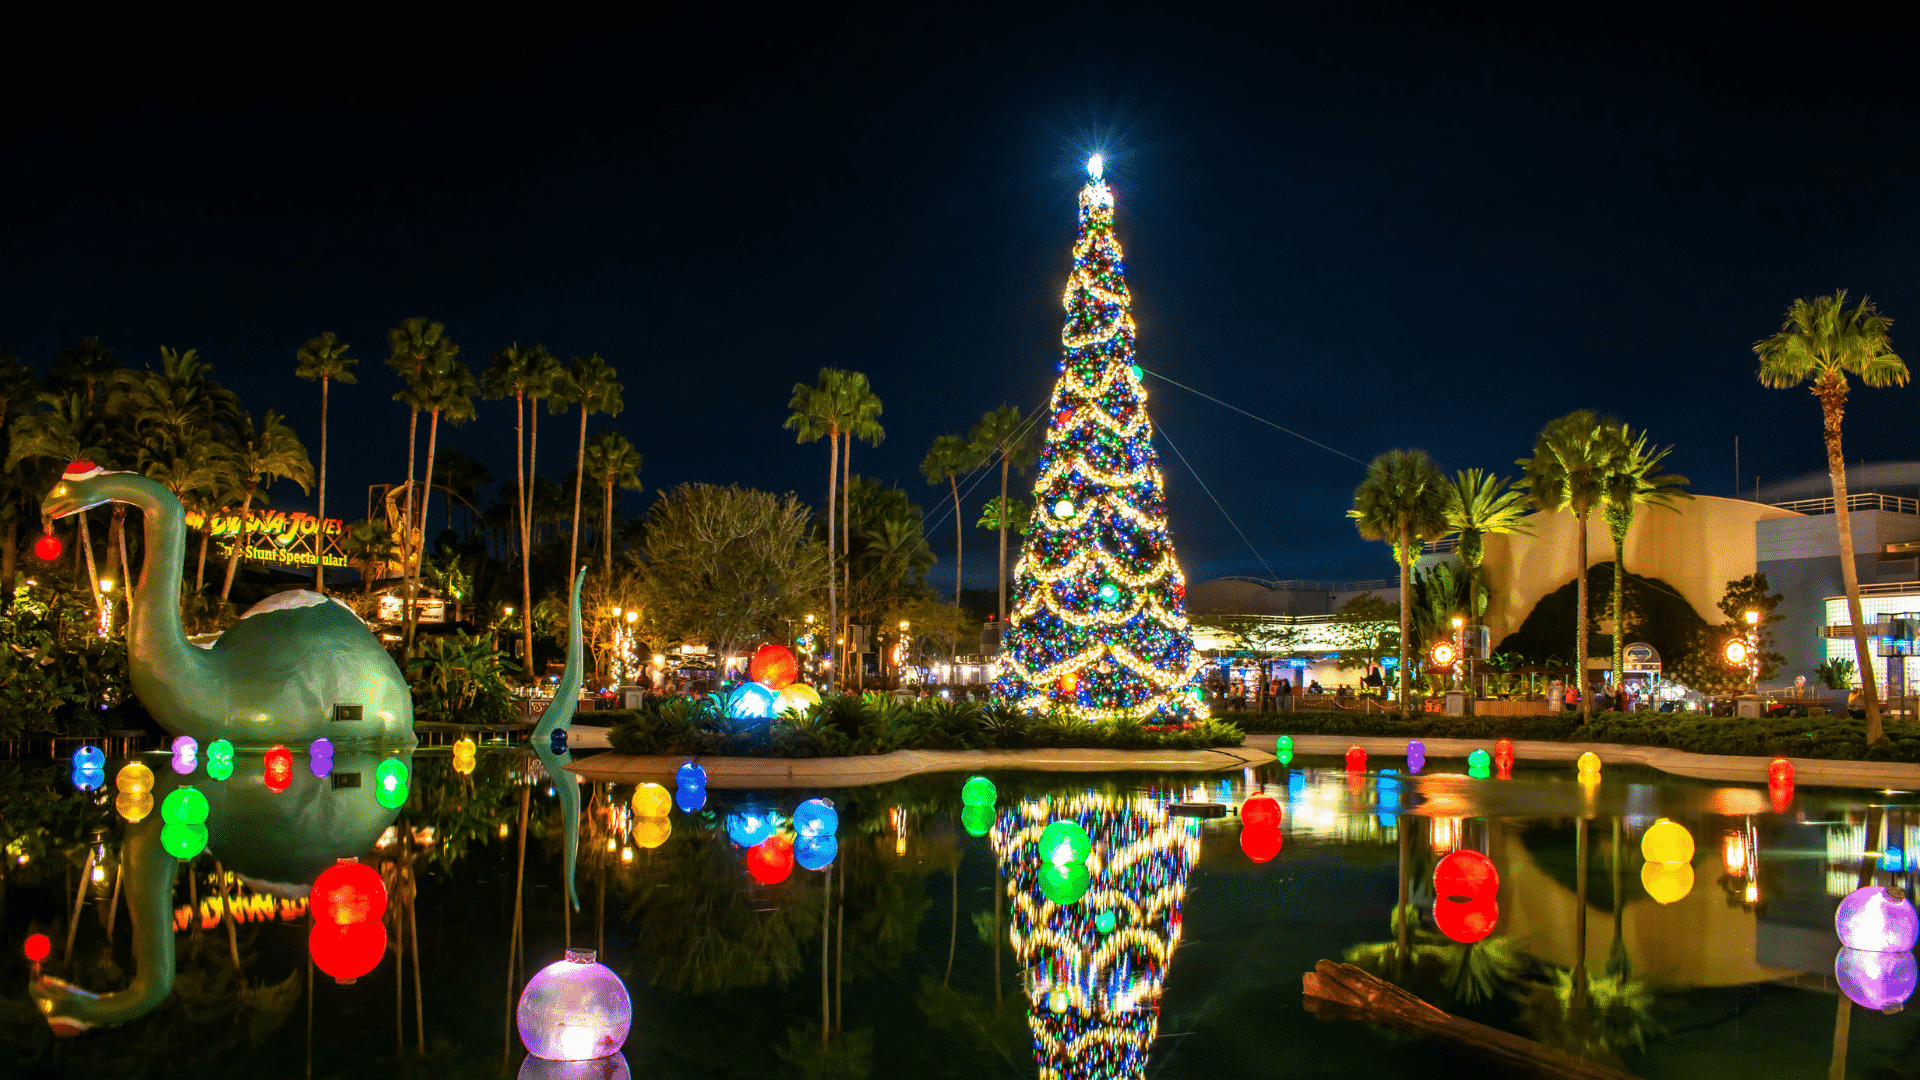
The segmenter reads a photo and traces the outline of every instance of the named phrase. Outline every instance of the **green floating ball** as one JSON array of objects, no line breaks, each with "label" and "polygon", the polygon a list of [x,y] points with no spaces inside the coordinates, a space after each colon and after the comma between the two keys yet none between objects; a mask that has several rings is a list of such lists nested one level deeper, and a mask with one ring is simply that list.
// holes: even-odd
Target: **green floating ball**
[{"label": "green floating ball", "polygon": [[409,771],[405,763],[397,758],[388,758],[375,769],[375,799],[383,808],[396,809],[405,804],[409,795]]},{"label": "green floating ball", "polygon": [[1277,750],[1276,755],[1278,761],[1284,766],[1290,764],[1294,757],[1294,753],[1291,747],[1282,747]]},{"label": "green floating ball", "polygon": [[1114,909],[1108,908],[1100,911],[1095,918],[1096,928],[1102,933],[1110,933],[1116,928],[1117,920]]},{"label": "green floating ball", "polygon": [[221,738],[208,745],[206,749],[206,770],[210,778],[219,781],[224,781],[232,775],[234,764],[234,748],[231,742]]},{"label": "green floating ball", "polygon": [[1079,901],[1089,891],[1091,883],[1090,873],[1083,863],[1076,862],[1063,867],[1048,863],[1042,864],[1039,874],[1041,890],[1046,899],[1061,906]]},{"label": "green floating ball", "polygon": [[982,776],[975,776],[967,780],[962,789],[962,803],[967,806],[993,806],[997,801],[997,790],[992,781]]},{"label": "green floating ball", "polygon": [[187,860],[196,856],[205,850],[208,840],[208,830],[204,824],[181,824],[168,822],[162,826],[161,839],[163,848],[176,859]]},{"label": "green floating ball", "polygon": [[1086,830],[1074,820],[1056,820],[1043,831],[1038,845],[1042,862],[1056,866],[1081,865],[1091,853],[1092,845]]},{"label": "green floating ball", "polygon": [[186,825],[197,826],[204,825],[209,815],[209,804],[205,796],[192,786],[184,786],[173,791],[166,796],[161,807],[162,820],[169,825]]},{"label": "green floating ball", "polygon": [[1491,756],[1485,749],[1475,749],[1469,756],[1468,761],[1469,769],[1490,770],[1492,762]]},{"label": "green floating ball", "polygon": [[962,824],[970,835],[977,837],[985,836],[992,828],[995,818],[994,808],[990,806],[976,805],[968,805],[963,808],[961,816]]},{"label": "green floating ball", "polygon": [[1278,737],[1276,744],[1276,752],[1284,752],[1290,755],[1294,749],[1294,742],[1290,735],[1282,735]]}]

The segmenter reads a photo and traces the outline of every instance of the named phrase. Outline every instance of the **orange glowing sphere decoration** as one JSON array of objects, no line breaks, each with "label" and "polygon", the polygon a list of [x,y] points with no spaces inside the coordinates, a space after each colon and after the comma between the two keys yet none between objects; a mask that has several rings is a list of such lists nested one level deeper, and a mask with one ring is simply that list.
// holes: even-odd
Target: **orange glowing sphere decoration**
[{"label": "orange glowing sphere decoration", "polygon": [[747,865],[750,873],[760,884],[773,885],[783,881],[791,874],[794,864],[792,839],[782,834],[777,834],[747,849]]},{"label": "orange glowing sphere decoration", "polygon": [[62,542],[55,536],[49,533],[44,535],[35,542],[33,549],[36,557],[45,562],[51,562],[60,558],[63,548]]},{"label": "orange glowing sphere decoration", "polygon": [[1249,859],[1256,864],[1269,862],[1279,854],[1283,845],[1283,836],[1276,825],[1256,825],[1249,822],[1243,829],[1240,836],[1240,846]]},{"label": "orange glowing sphere decoration", "polygon": [[769,644],[758,649],[750,662],[749,675],[755,681],[777,692],[794,683],[798,674],[798,665],[794,654],[787,648],[781,645]]},{"label": "orange glowing sphere decoration", "polygon": [[1724,645],[1723,656],[1728,665],[1739,666],[1747,664],[1749,655],[1748,648],[1745,642],[1739,639],[1731,639]]},{"label": "orange glowing sphere decoration", "polygon": [[1279,802],[1272,796],[1260,793],[1249,797],[1241,806],[1241,816],[1244,828],[1276,827],[1280,824],[1282,813]]},{"label": "orange glowing sphere decoration", "polygon": [[264,785],[272,792],[276,793],[284,792],[291,784],[293,771],[292,753],[283,745],[275,745],[264,754]]},{"label": "orange glowing sphere decoration", "polygon": [[1434,644],[1430,650],[1430,656],[1433,666],[1440,668],[1448,668],[1454,664],[1456,657],[1456,651],[1454,645],[1449,641],[1442,640]]},{"label": "orange glowing sphere decoration", "polygon": [[1777,781],[1792,782],[1794,778],[1794,768],[1792,763],[1789,759],[1776,757],[1768,765],[1768,777],[1770,784]]},{"label": "orange glowing sphere decoration", "polygon": [[1497,767],[1510,769],[1514,763],[1515,759],[1514,745],[1511,739],[1504,738],[1497,740],[1494,749],[1494,760]]},{"label": "orange glowing sphere decoration", "polygon": [[372,867],[352,859],[341,859],[320,874],[312,887],[312,909],[317,923],[341,926],[380,921],[388,905],[388,891],[380,874]]},{"label": "orange glowing sphere decoration", "polygon": [[1345,752],[1345,764],[1348,772],[1363,772],[1366,767],[1367,754],[1364,748],[1354,745]]},{"label": "orange glowing sphere decoration", "polygon": [[344,925],[316,922],[310,932],[309,950],[316,966],[339,983],[349,984],[371,972],[379,963],[387,948],[388,936],[383,923],[378,920]]},{"label": "orange glowing sphere decoration", "polygon": [[1068,672],[1060,677],[1058,684],[1062,693],[1072,694],[1077,691],[1078,681],[1077,672]]}]

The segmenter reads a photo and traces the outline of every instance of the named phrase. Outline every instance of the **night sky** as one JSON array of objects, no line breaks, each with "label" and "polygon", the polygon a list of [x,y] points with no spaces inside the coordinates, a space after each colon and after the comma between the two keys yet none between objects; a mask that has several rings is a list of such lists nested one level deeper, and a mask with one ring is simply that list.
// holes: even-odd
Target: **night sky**
[{"label": "night sky", "polygon": [[[825,444],[797,445],[781,427],[791,386],[827,364],[866,371],[885,402],[885,444],[855,449],[855,471],[900,484],[928,509],[936,582],[951,581],[952,519],[916,469],[931,439],[1003,403],[1039,407],[1053,383],[1082,162],[1100,148],[1115,190],[1144,367],[1328,444],[1335,454],[1150,378],[1152,416],[1258,548],[1257,557],[1162,439],[1174,537],[1190,577],[1368,578],[1392,572],[1385,546],[1361,543],[1343,516],[1363,458],[1395,445],[1425,447],[1446,467],[1512,468],[1544,420],[1584,406],[1648,427],[1702,494],[1732,494],[1737,435],[1744,489],[1825,468],[1812,396],[1758,387],[1750,344],[1775,329],[1789,299],[1848,287],[1896,318],[1895,344],[1920,353],[1920,246],[1913,206],[1920,149],[1911,30],[1825,10],[1817,24],[1785,4],[1691,13],[1676,5],[1549,12],[1536,5],[1149,7],[918,4],[762,11],[691,5],[608,21],[382,21],[377,23],[77,25],[14,38],[0,78],[0,346],[42,369],[85,334],[156,366],[159,346],[197,347],[252,410],[285,411],[318,455],[318,388],[293,377],[295,348],[325,329],[354,344],[363,380],[335,392],[330,510],[361,516],[367,484],[403,478],[406,416],[383,360],[386,330],[408,315],[443,320],[476,373],[508,342],[542,342],[562,358],[598,351],[620,369],[628,409],[611,422],[645,454],[643,510],[656,489],[696,480],[825,496]],[[1860,392],[1849,412],[1849,460],[1911,460],[1914,389]],[[446,441],[510,477],[512,407],[489,403]],[[571,462],[575,420],[542,417],[541,462]],[[989,532],[968,528],[969,583],[990,581]],[[277,506],[311,505],[284,486]]]}]

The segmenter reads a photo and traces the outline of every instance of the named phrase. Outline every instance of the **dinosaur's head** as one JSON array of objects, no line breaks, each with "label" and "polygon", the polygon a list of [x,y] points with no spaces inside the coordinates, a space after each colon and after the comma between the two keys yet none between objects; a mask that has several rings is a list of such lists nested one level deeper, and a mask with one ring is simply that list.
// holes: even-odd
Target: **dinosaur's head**
[{"label": "dinosaur's head", "polygon": [[56,1036],[66,1038],[78,1035],[95,1025],[82,1015],[99,997],[52,976],[42,975],[35,978],[29,985],[30,996]]},{"label": "dinosaur's head", "polygon": [[106,473],[92,461],[78,460],[71,462],[43,501],[42,512],[48,519],[57,519],[111,501],[111,496],[98,488],[96,481]]}]

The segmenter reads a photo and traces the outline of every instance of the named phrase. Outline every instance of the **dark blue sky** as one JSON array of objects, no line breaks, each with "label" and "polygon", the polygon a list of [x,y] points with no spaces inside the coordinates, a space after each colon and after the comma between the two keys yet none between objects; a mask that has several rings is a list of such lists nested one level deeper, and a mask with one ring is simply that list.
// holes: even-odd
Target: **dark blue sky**
[{"label": "dark blue sky", "polygon": [[[1824,13],[1816,25],[1784,4],[1707,10],[1613,7],[1562,15],[1522,6],[1210,7],[925,5],[755,11],[708,6],[650,9],[623,22],[325,23],[242,41],[231,24],[60,28],[0,73],[0,346],[40,366],[89,333],[138,362],[157,362],[157,346],[198,347],[252,408],[286,411],[317,450],[317,389],[292,377],[294,349],[315,332],[334,329],[363,357],[361,385],[337,393],[331,505],[358,516],[367,484],[400,478],[405,419],[381,360],[386,328],[413,314],[444,320],[475,370],[511,340],[612,359],[627,385],[627,412],[611,422],[643,451],[650,490],[699,479],[824,496],[824,446],[796,446],[780,427],[790,386],[827,364],[865,370],[886,402],[887,442],[855,451],[855,470],[899,482],[939,518],[941,494],[916,473],[929,441],[1004,402],[1040,405],[1053,380],[1081,161],[1106,149],[1146,366],[1363,459],[1388,446],[1425,446],[1447,467],[1511,468],[1544,420],[1583,406],[1648,426],[1702,493],[1731,494],[1736,434],[1746,486],[1822,469],[1817,407],[1809,394],[1760,389],[1750,351],[1791,298],[1844,287],[1871,294],[1895,320],[1896,346],[1920,311],[1914,202],[1920,157],[1909,29]],[[1383,545],[1363,545],[1343,517],[1358,465],[1157,382],[1150,409],[1255,544],[1263,566],[1163,443],[1175,538],[1190,576],[1373,577],[1391,571]],[[1849,459],[1911,458],[1912,390],[1862,392],[1849,415]],[[447,441],[509,475],[512,410],[493,402]],[[545,422],[542,462],[571,454],[564,422]],[[950,518],[929,531],[946,573],[953,543]],[[969,529],[969,554],[985,556],[990,534]]]}]

